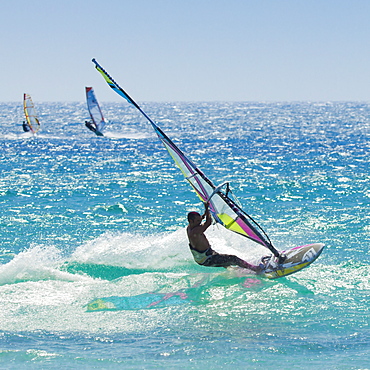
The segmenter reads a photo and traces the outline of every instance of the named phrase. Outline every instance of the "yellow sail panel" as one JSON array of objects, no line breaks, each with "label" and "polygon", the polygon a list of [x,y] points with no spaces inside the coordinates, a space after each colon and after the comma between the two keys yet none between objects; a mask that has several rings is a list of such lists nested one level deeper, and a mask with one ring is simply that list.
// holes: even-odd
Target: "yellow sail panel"
[{"label": "yellow sail panel", "polygon": [[231,216],[225,213],[221,214],[217,214],[217,215],[221,221],[224,226],[225,227],[230,230],[245,236],[249,237],[248,233],[237,223],[237,219],[232,218]]}]

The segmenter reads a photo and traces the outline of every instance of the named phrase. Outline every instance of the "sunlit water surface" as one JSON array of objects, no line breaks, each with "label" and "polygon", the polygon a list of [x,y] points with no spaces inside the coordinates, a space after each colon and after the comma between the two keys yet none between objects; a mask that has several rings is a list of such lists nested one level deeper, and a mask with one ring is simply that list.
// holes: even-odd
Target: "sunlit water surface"
[{"label": "sunlit water surface", "polygon": [[[23,113],[20,103],[0,103],[0,120],[2,131],[0,138],[0,234],[0,364],[2,368],[207,369],[289,369],[370,369],[369,276],[370,207],[369,168],[370,105],[363,103],[142,103],[143,108],[216,185],[228,181],[245,210],[261,224],[279,250],[314,242],[323,242],[327,246],[319,259],[307,269],[285,278],[273,280],[234,270],[201,267],[195,264],[189,251],[185,232],[187,211],[202,211],[202,206],[143,117],[125,102],[100,104],[108,122],[104,137],[97,137],[83,126],[87,115],[85,103],[35,103],[40,115],[42,129],[35,137],[21,132]],[[255,261],[267,251],[215,225],[206,232],[215,250],[237,253],[248,261]]]}]

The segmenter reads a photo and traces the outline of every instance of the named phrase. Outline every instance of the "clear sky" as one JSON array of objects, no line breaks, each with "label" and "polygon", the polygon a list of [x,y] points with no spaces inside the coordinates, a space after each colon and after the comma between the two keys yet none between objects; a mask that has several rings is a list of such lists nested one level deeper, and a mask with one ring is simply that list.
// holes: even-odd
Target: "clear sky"
[{"label": "clear sky", "polygon": [[121,101],[120,97],[109,88],[90,60],[94,57],[137,102],[150,101],[315,101],[370,101],[370,0],[98,0],[2,0],[0,9],[1,57],[0,102],[20,101],[24,92],[30,93],[34,101],[85,101],[84,86],[93,86],[99,101]]}]

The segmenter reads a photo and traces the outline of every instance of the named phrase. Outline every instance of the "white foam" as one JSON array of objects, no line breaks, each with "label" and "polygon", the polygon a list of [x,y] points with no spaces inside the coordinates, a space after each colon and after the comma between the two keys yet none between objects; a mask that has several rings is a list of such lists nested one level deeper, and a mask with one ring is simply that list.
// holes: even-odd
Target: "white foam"
[{"label": "white foam", "polygon": [[95,239],[77,248],[75,252],[71,256],[70,260],[85,263],[106,264],[106,265],[123,267],[131,269],[151,269],[171,267],[188,262],[191,256],[187,246],[186,234],[184,228],[171,233],[166,233],[151,235],[146,235],[126,233],[117,233],[119,234],[106,233]]},{"label": "white foam", "polygon": [[15,256],[10,262],[0,266],[0,285],[17,283],[27,281],[53,280],[74,281],[85,279],[85,277],[68,273],[60,270],[59,268],[63,262],[63,259],[60,252],[57,248],[50,246],[45,246],[37,245],[29,248]]}]

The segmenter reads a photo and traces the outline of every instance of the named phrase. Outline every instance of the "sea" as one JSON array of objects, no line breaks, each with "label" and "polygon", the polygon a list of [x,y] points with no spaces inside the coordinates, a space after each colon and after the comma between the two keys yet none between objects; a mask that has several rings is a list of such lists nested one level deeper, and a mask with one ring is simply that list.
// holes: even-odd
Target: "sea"
[{"label": "sea", "polygon": [[[0,303],[0,369],[211,369],[370,369],[370,174],[369,170],[370,103],[364,102],[140,102],[140,106],[216,186],[227,181],[243,209],[259,223],[279,251],[319,241],[326,244],[321,256],[307,268],[289,276],[272,280],[247,270],[198,266],[193,260],[186,235],[188,211],[204,212],[203,205],[140,112],[126,102],[100,103],[107,122],[103,137],[98,137],[83,125],[89,114],[85,102],[35,102],[41,128],[36,135],[22,132],[23,111],[22,102],[0,103]],[[205,233],[215,250],[235,254],[250,262],[256,262],[270,251],[214,223]]]}]

